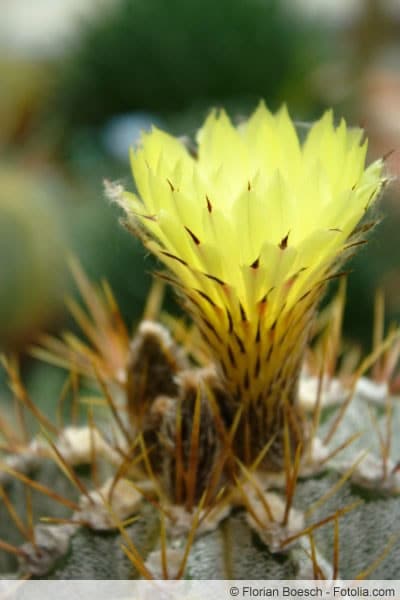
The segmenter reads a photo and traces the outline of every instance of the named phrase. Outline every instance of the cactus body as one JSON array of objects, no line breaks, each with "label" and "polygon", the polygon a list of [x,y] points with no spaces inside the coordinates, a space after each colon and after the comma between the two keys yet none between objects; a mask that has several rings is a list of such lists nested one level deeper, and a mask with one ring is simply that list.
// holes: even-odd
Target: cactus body
[{"label": "cactus body", "polygon": [[[117,187],[110,190],[127,212],[128,224],[171,270],[162,276],[175,285],[194,321],[194,328],[159,312],[159,288],[155,287],[132,341],[108,285],[96,290],[75,263],[74,273],[90,314],[72,306],[87,342],[66,335],[62,341],[46,337],[36,355],[71,370],[62,398],[71,390],[72,425],[54,425],[38,409],[23,388],[15,361],[4,361],[13,391],[23,410],[31,410],[42,428],[42,436],[29,442],[23,430],[16,434],[2,421],[4,455],[0,465],[1,498],[0,549],[13,557],[1,556],[1,569],[16,575],[50,578],[130,578],[285,579],[395,577],[400,571],[400,549],[396,526],[400,503],[399,449],[395,434],[400,417],[397,401],[389,392],[400,349],[398,331],[392,330],[384,340],[382,323],[377,322],[372,353],[363,360],[340,345],[345,286],[318,319],[315,309],[326,283],[350,248],[358,245],[369,224],[357,224],[384,184],[381,160],[364,170],[365,144],[360,144],[361,132],[348,130],[344,123],[335,129],[329,113],[313,126],[304,145],[300,145],[290,118],[284,109],[272,116],[262,104],[245,126],[235,130],[225,114],[211,116],[199,134],[199,156],[194,160],[178,141],[154,130],[131,160],[142,201]],[[89,397],[79,398],[79,378],[94,391]],[[268,223],[257,218],[266,211],[275,217]],[[85,407],[86,423],[75,423]],[[242,247],[236,247],[247,219]],[[256,230],[257,242],[249,237],[251,228]],[[296,227],[284,234],[292,220]],[[34,525],[44,515],[48,522]],[[320,211],[323,227],[315,214]]]}]

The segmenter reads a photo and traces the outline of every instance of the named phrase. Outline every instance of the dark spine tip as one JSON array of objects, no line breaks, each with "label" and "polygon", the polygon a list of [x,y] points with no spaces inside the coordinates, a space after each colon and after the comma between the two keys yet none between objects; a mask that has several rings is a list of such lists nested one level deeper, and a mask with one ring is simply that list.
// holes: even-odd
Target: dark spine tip
[{"label": "dark spine tip", "polygon": [[244,344],[241,338],[235,333],[234,332],[235,339],[237,343],[241,353],[244,354],[246,353]]},{"label": "dark spine tip", "polygon": [[198,289],[194,290],[215,309],[216,305],[212,299],[205,293],[202,291]]},{"label": "dark spine tip", "polygon": [[233,329],[233,321],[232,316],[229,310],[227,308],[226,311],[228,322],[228,332],[231,333],[232,333]]},{"label": "dark spine tip", "polygon": [[286,236],[283,238],[279,244],[279,248],[282,250],[284,250],[286,249],[288,245],[288,241],[289,235],[290,232],[288,232]]},{"label": "dark spine tip", "polygon": [[224,287],[226,285],[224,281],[213,275],[206,273],[204,273],[204,276],[213,281]]},{"label": "dark spine tip", "polygon": [[391,149],[382,156],[382,161],[385,162],[396,152],[396,149]]},{"label": "dark spine tip", "polygon": [[246,313],[242,304],[240,303],[239,302],[240,313],[242,321],[247,321],[247,318]]},{"label": "dark spine tip", "polygon": [[187,267],[188,265],[186,261],[175,255],[166,251],[161,251],[161,254],[178,262]]},{"label": "dark spine tip", "polygon": [[259,256],[250,266],[253,270],[255,270],[259,268],[260,260]]},{"label": "dark spine tip", "polygon": [[261,337],[261,323],[259,318],[258,323],[256,335],[255,341],[257,344],[260,343]]},{"label": "dark spine tip", "polygon": [[201,243],[199,239],[189,228],[185,226],[185,229],[188,233],[192,239],[193,241],[196,245],[200,245],[200,243]]},{"label": "dark spine tip", "polygon": [[234,354],[230,346],[228,344],[228,356],[232,366],[236,369],[237,367],[235,359]]}]

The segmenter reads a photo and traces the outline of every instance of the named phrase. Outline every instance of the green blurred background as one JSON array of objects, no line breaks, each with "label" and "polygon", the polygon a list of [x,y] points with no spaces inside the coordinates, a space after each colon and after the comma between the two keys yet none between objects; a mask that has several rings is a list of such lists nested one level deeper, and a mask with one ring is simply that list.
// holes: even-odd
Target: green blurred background
[{"label": "green blurred background", "polygon": [[64,307],[64,296],[76,293],[66,266],[66,253],[75,253],[92,279],[108,278],[129,326],[133,327],[141,314],[151,278],[152,263],[135,240],[118,225],[118,212],[104,199],[103,178],[110,178],[132,187],[126,149],[138,139],[139,132],[154,123],[178,135],[193,135],[211,106],[226,106],[235,120],[247,115],[262,97],[273,110],[286,101],[292,116],[302,122],[312,121],[325,107],[333,106],[337,116],[366,128],[370,141],[370,159],[393,151],[386,161],[394,180],[378,208],[383,219],[367,247],[352,261],[345,326],[346,336],[369,349],[371,342],[374,292],[379,286],[385,291],[388,323],[400,316],[400,262],[398,236],[400,225],[400,188],[395,179],[400,169],[400,5],[398,0],[95,0],[2,0],[0,43],[0,347],[20,353],[28,385],[50,401],[64,375],[32,362],[25,350],[44,331],[58,333],[71,325]]}]

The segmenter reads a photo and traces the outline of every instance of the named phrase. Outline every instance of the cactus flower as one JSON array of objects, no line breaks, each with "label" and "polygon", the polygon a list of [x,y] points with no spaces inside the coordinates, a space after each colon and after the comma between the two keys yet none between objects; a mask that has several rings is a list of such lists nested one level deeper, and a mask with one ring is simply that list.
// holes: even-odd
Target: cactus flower
[{"label": "cactus flower", "polygon": [[124,192],[120,199],[130,224],[144,241],[145,246],[168,267],[169,275],[206,342],[212,360],[216,365],[232,406],[244,408],[242,440],[246,462],[254,457],[253,444],[259,452],[282,420],[283,404],[295,405],[298,377],[316,306],[323,292],[326,281],[332,277],[350,249],[360,241],[358,224],[379,193],[384,180],[382,159],[365,168],[367,146],[362,130],[347,127],[343,119],[336,128],[331,110],[310,127],[304,142],[300,141],[294,124],[284,106],[273,115],[262,102],[247,121],[235,127],[224,111],[212,111],[197,135],[197,151],[191,154],[182,141],[155,128],[143,136],[140,148],[131,151],[131,163],[138,194]]}]

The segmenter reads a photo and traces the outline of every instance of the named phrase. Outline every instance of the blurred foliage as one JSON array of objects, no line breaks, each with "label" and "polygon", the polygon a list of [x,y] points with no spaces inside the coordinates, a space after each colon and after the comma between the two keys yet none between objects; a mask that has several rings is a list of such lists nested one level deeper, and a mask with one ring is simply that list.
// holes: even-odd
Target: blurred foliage
[{"label": "blurred foliage", "polygon": [[273,107],[284,101],[308,106],[311,98],[308,76],[313,65],[321,59],[324,43],[322,33],[291,17],[279,0],[206,0],[189,2],[185,0],[120,0],[115,7],[98,14],[96,19],[82,27],[80,42],[62,67],[57,108],[73,124],[101,123],[112,115],[129,111],[142,110],[157,112],[161,114],[175,113],[197,105],[203,110],[216,103],[226,104],[229,99],[239,99],[247,105],[263,97]]},{"label": "blurred foliage", "polygon": [[46,172],[17,161],[9,161],[0,164],[0,253],[3,258],[0,262],[0,347],[12,349],[22,347],[41,331],[65,324],[64,302],[67,295],[75,292],[75,287],[68,274],[67,259],[70,254],[78,256],[90,276],[96,280],[107,279],[115,290],[127,323],[134,324],[140,317],[150,284],[150,276],[146,271],[143,246],[133,240],[119,224],[117,211],[105,200],[101,176],[95,177],[92,172],[88,182],[66,180],[50,171]]},{"label": "blurred foliage", "polygon": [[0,147],[7,144],[11,141],[18,141],[23,137],[33,115],[39,110],[49,95],[52,84],[47,66],[43,64],[25,60],[4,53],[0,58],[0,79],[2,83],[0,98]]},{"label": "blurred foliage", "polygon": [[315,98],[308,82],[310,71],[324,53],[325,41],[321,33],[290,15],[279,0],[229,0],[194,2],[182,0],[120,0],[111,6],[101,9],[92,19],[81,22],[78,39],[58,66],[58,83],[55,95],[50,96],[45,116],[47,127],[58,123],[52,131],[58,131],[62,149],[58,158],[80,184],[76,194],[80,200],[71,203],[79,206],[79,222],[72,228],[70,245],[80,258],[91,278],[108,278],[129,324],[139,317],[150,280],[148,272],[155,265],[151,258],[144,259],[144,250],[128,236],[117,223],[114,212],[103,199],[102,179],[121,180],[128,188],[132,186],[128,165],[118,162],[109,155],[104,145],[104,130],[116,115],[145,113],[174,133],[192,135],[211,105],[221,103],[236,117],[243,115],[263,96],[273,108],[285,100],[306,111],[315,109]]},{"label": "blurred foliage", "polygon": [[61,159],[76,179],[84,183],[79,192],[79,225],[72,229],[71,246],[81,259],[84,267],[92,278],[108,278],[129,324],[140,316],[150,279],[148,272],[155,265],[151,258],[144,259],[143,249],[128,237],[117,223],[114,211],[105,203],[102,183],[104,178],[121,180],[128,188],[132,186],[128,166],[112,159],[104,145],[104,129],[116,115],[144,112],[164,127],[179,134],[192,135],[211,104],[222,103],[236,116],[244,114],[263,96],[273,108],[285,100],[294,103],[298,108],[314,106],[316,102],[307,80],[311,69],[324,53],[325,42],[319,33],[290,15],[279,0],[229,0],[193,2],[182,0],[122,0],[98,12],[94,18],[81,23],[78,40],[58,67],[59,78],[55,96],[51,96],[45,117],[47,122],[58,123],[62,146]]},{"label": "blurred foliage", "polygon": [[101,178],[97,182],[91,181],[93,188],[90,192],[87,188],[81,191],[84,201],[72,208],[72,219],[75,224],[71,229],[70,238],[70,248],[79,259],[90,278],[97,282],[104,280],[108,281],[115,294],[122,313],[129,328],[133,328],[142,315],[145,302],[151,283],[151,276],[149,271],[153,270],[154,261],[145,258],[145,252],[138,240],[133,239],[118,221],[119,212],[116,208],[111,206],[104,196]]},{"label": "blurred foliage", "polygon": [[[0,266],[0,345],[19,347],[42,329],[66,327],[61,299],[75,288],[68,279],[65,258],[67,250],[77,255],[91,279],[108,279],[130,327],[140,318],[150,282],[154,263],[118,223],[115,209],[104,199],[102,179],[120,180],[129,189],[132,185],[128,165],[111,158],[104,143],[104,129],[116,115],[145,113],[174,134],[192,135],[211,105],[224,105],[235,119],[246,116],[262,96],[273,109],[285,101],[294,117],[307,120],[319,113],[323,103],[315,84],[315,71],[326,72],[326,89],[341,86],[331,79],[326,64],[335,64],[341,45],[320,23],[306,23],[294,17],[288,4],[277,0],[169,0],[119,0],[114,4],[100,9],[94,17],[78,23],[79,34],[65,56],[45,65],[5,55],[0,59],[2,90],[0,97],[0,145],[9,155],[0,168],[0,235],[3,260]],[[374,292],[390,268],[392,275],[388,289],[395,289],[399,271],[397,247],[397,221],[390,217],[372,234],[370,244],[351,262],[345,330],[369,346]],[[345,46],[347,64],[358,65]],[[357,116],[357,104],[348,109]],[[390,305],[389,316],[397,316]]]},{"label": "blurred foliage", "polygon": [[65,205],[60,196],[60,189],[53,179],[38,176],[25,166],[3,162],[0,166],[0,254],[2,258],[0,265],[0,345],[21,343],[31,336],[32,332],[52,319],[60,306],[63,297],[65,276],[63,258],[65,248],[66,238],[63,215],[65,211]]},{"label": "blurred foliage", "polygon": [[[374,303],[377,290],[381,289],[385,295],[386,313],[385,326],[400,322],[400,285],[399,238],[400,216],[398,211],[393,212],[386,201],[382,208],[377,211],[375,218],[380,221],[368,237],[368,244],[358,252],[348,265],[350,273],[348,280],[348,301],[346,307],[344,327],[346,331],[352,338],[360,341],[366,349],[371,347],[374,315]],[[393,192],[389,189],[385,195],[390,197]]]}]

